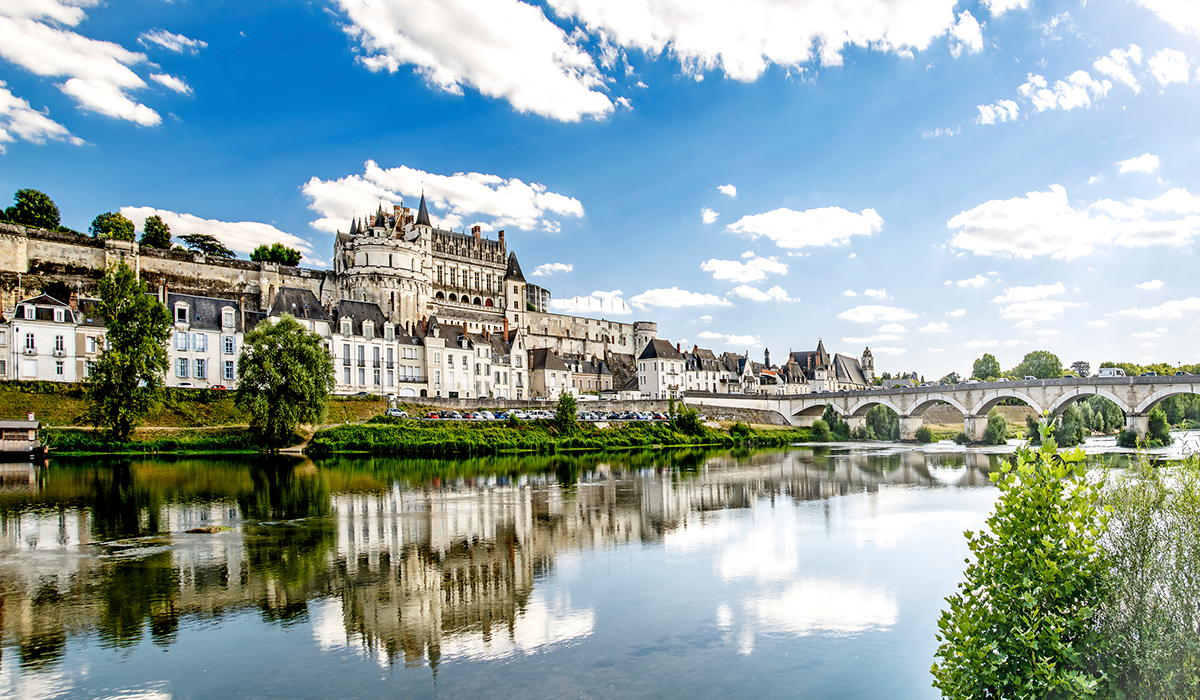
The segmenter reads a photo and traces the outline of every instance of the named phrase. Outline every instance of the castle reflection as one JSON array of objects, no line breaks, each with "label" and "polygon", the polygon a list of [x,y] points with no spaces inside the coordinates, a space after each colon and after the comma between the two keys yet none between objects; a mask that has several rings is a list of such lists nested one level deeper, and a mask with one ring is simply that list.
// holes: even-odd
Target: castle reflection
[{"label": "castle reflection", "polygon": [[987,484],[986,472],[1000,455],[927,454],[917,450],[849,451],[798,449],[757,452],[658,452],[580,457],[522,457],[445,462],[387,459],[280,460],[274,459],[91,462],[0,470],[0,660],[30,674],[54,667],[73,636],[96,635],[104,646],[125,647],[148,639],[169,646],[194,623],[249,612],[281,625],[307,624],[320,647],[352,649],[385,663],[435,664],[452,657],[492,658],[585,638],[595,626],[593,611],[538,593],[538,582],[565,557],[590,548],[658,545],[672,532],[700,522],[708,512],[752,507],[764,499],[818,500],[895,485],[972,486]]}]

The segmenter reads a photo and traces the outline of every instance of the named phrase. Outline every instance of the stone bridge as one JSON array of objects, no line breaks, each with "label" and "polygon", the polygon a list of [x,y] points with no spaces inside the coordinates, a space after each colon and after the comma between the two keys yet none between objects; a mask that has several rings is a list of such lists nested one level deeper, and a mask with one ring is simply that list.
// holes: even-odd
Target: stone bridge
[{"label": "stone bridge", "polygon": [[865,390],[792,395],[685,393],[684,403],[702,410],[705,405],[776,411],[795,426],[808,426],[821,416],[828,404],[847,421],[852,430],[865,425],[867,411],[878,405],[888,406],[899,415],[901,439],[915,439],[915,432],[923,423],[923,414],[930,406],[946,403],[958,409],[964,415],[964,432],[974,442],[982,439],[990,409],[1004,399],[1019,399],[1040,414],[1047,412],[1056,417],[1072,403],[1090,395],[1100,395],[1114,402],[1125,414],[1127,427],[1135,430],[1143,438],[1147,432],[1149,411],[1158,403],[1171,396],[1181,394],[1200,394],[1200,375],[1100,378],[1100,377],[968,383],[922,387],[876,388]]}]

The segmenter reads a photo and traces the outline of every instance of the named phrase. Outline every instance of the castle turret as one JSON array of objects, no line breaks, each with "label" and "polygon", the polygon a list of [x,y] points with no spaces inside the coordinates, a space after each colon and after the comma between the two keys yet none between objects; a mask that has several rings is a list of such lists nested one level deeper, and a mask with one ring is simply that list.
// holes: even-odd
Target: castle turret
[{"label": "castle turret", "polygon": [[861,360],[861,368],[865,379],[868,384],[873,384],[875,377],[873,362],[873,356],[868,346],[864,350]]}]

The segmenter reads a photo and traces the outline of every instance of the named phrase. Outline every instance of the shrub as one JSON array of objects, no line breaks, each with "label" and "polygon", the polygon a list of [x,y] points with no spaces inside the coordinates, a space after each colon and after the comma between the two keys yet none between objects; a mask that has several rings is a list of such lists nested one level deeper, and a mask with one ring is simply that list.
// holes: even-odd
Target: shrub
[{"label": "shrub", "polygon": [[1026,415],[1026,434],[1025,438],[1030,441],[1033,445],[1041,445],[1040,428],[1040,421],[1032,415]]},{"label": "shrub", "polygon": [[964,445],[970,442],[969,438],[965,432],[960,432],[955,436],[954,440],[955,444]]},{"label": "shrub", "polygon": [[983,440],[983,444],[988,445],[1000,445],[1007,444],[1008,423],[1005,417],[1000,413],[998,409],[992,408],[988,415],[988,421]]},{"label": "shrub", "polygon": [[733,424],[729,429],[729,433],[731,437],[740,442],[745,441],[751,436],[751,430],[748,425],[739,421]]},{"label": "shrub", "polygon": [[831,404],[827,404],[823,414],[822,419],[827,425],[833,438],[839,441],[845,441],[850,439],[850,430],[848,425],[842,418],[833,408]]},{"label": "shrub", "polygon": [[811,440],[815,442],[828,442],[832,440],[832,434],[828,423],[821,419],[816,419],[811,426]]},{"label": "shrub", "polygon": [[560,434],[567,435],[574,433],[578,427],[577,418],[577,409],[575,396],[564,390],[559,396],[556,405],[554,423]]},{"label": "shrub", "polygon": [[674,427],[681,432],[688,435],[699,435],[703,433],[705,428],[699,418],[699,414],[697,410],[683,405],[673,418]]},{"label": "shrub", "polygon": [[1136,431],[1128,428],[1121,430],[1117,437],[1117,446],[1132,449],[1138,448],[1138,436]]},{"label": "shrub", "polygon": [[867,425],[862,427],[856,428],[851,432],[851,439],[857,441],[873,441],[879,439],[871,426]]},{"label": "shrub", "polygon": [[1160,446],[1164,447],[1172,444],[1173,440],[1169,432],[1170,427],[1164,412],[1164,411],[1157,407],[1149,413],[1147,439],[1149,444],[1153,446]]},{"label": "shrub", "polygon": [[922,425],[916,431],[915,436],[917,441],[924,444],[932,443],[934,440],[934,436],[932,431],[928,426]]},{"label": "shrub", "polygon": [[1048,428],[1043,430],[1041,449],[1019,448],[1015,467],[1004,461],[991,476],[1000,494],[985,530],[965,533],[975,560],[968,565],[958,592],[946,599],[950,606],[939,619],[937,662],[933,665],[934,685],[947,698],[1065,698],[1094,697],[1111,686],[1107,673],[1093,661],[1105,657],[1106,646],[1092,619],[1102,600],[1106,558],[1099,547],[1105,524],[1100,485],[1087,479],[1082,449],[1061,456]]}]

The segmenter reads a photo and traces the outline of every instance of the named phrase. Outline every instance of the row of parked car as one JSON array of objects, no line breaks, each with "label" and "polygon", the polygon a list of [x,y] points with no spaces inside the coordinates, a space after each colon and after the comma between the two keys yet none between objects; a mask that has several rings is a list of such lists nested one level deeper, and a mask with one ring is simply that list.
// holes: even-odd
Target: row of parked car
[{"label": "row of parked car", "polygon": [[[555,410],[527,410],[515,409],[510,413],[499,411],[493,412],[485,410],[458,412],[453,410],[431,411],[417,418],[424,420],[464,420],[487,421],[507,421],[511,416],[521,420],[549,420],[555,418],[556,414]],[[577,420],[594,422],[605,421],[611,422],[620,421],[669,421],[668,415],[660,412],[625,412],[579,411],[576,416]],[[406,419],[410,417],[408,413],[398,408],[390,408],[384,413],[391,417]],[[707,420],[706,416],[700,416],[701,420]]]}]

